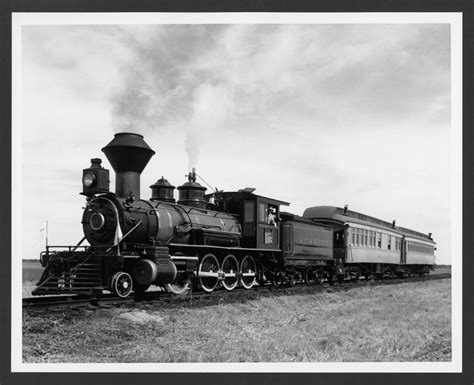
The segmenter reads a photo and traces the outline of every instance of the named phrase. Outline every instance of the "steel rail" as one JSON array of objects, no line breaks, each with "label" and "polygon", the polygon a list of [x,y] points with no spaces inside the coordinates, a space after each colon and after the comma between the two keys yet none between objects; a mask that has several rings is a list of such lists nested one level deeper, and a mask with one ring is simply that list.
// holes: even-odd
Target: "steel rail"
[{"label": "steel rail", "polygon": [[341,282],[336,282],[330,283],[326,281],[321,284],[309,286],[305,284],[299,284],[291,286],[285,285],[278,287],[271,285],[255,286],[250,290],[240,287],[230,291],[223,289],[216,290],[210,293],[202,291],[190,291],[181,295],[177,295],[163,291],[154,291],[146,292],[140,295],[131,295],[125,298],[118,297],[112,294],[103,294],[91,296],[77,295],[59,295],[39,297],[31,297],[23,298],[23,310],[69,307],[82,307],[93,306],[114,305],[118,306],[129,303],[163,302],[172,303],[206,300],[227,300],[244,294],[252,296],[262,294],[293,294],[302,293],[307,294],[319,292],[329,289],[332,291],[346,291],[352,289],[373,286],[379,286],[418,282],[451,278],[451,273],[444,273],[442,274],[435,274],[422,277],[390,278],[375,280],[369,280],[361,279],[357,281],[345,280]]}]

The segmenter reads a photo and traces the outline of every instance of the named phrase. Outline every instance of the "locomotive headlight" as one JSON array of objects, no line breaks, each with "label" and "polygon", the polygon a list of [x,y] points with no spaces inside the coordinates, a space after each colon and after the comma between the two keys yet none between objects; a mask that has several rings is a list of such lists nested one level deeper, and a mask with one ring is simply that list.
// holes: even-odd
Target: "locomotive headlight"
[{"label": "locomotive headlight", "polygon": [[96,176],[94,174],[90,173],[86,173],[83,177],[83,185],[86,187],[90,187],[94,185],[96,180]]}]

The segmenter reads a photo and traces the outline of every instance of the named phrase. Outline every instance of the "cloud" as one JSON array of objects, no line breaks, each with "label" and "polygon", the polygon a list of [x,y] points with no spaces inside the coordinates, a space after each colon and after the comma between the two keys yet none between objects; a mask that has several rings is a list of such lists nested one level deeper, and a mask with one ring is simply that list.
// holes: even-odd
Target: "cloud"
[{"label": "cloud", "polygon": [[[45,217],[62,225],[55,229],[58,239],[80,238],[80,175],[92,157],[104,157],[99,149],[109,142],[115,131],[140,132],[157,152],[142,176],[142,185],[147,187],[163,175],[177,187],[189,168],[195,165],[211,185],[229,190],[250,186],[257,187],[257,193],[292,202],[290,211],[300,214],[306,207],[318,204],[350,204],[351,208],[388,220],[396,216],[400,225],[408,224],[420,230],[432,228],[442,244],[449,245],[449,237],[441,230],[449,227],[450,187],[450,25],[419,24],[355,25],[202,25],[28,26],[23,29],[23,175],[26,207],[32,193],[41,203],[31,216],[25,213],[25,242],[36,235],[35,228]],[[61,210],[50,210],[60,200]]]}]

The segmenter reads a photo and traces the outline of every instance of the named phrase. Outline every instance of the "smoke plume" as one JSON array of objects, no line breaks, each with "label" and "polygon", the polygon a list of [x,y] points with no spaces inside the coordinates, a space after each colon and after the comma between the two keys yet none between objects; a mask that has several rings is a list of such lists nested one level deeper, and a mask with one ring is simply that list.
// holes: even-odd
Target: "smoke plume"
[{"label": "smoke plume", "polygon": [[225,127],[231,120],[233,108],[233,102],[230,90],[225,85],[217,85],[203,84],[196,88],[193,95],[193,114],[191,118],[185,141],[185,147],[188,157],[188,168],[190,169],[197,164],[199,160],[200,150],[204,141],[212,135],[216,135],[223,134]]}]

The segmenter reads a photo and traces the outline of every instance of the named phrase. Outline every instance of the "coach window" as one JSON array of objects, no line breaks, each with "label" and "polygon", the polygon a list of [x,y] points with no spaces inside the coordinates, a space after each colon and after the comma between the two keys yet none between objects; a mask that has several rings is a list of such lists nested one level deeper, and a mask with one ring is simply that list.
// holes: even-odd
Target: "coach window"
[{"label": "coach window", "polygon": [[388,235],[388,242],[387,249],[390,250],[391,250],[391,240],[392,236]]},{"label": "coach window", "polygon": [[382,235],[381,233],[377,233],[377,247],[380,248],[382,247]]}]

